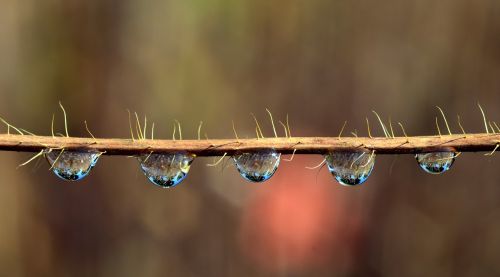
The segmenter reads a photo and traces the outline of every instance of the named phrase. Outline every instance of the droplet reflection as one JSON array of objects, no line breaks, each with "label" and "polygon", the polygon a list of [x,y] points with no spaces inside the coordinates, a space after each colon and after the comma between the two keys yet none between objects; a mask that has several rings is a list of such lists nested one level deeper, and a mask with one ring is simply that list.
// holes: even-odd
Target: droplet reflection
[{"label": "droplet reflection", "polygon": [[267,180],[273,176],[279,166],[281,154],[272,149],[264,150],[253,152],[240,153],[233,155],[233,159],[235,163],[237,169],[241,175],[243,177],[247,180],[253,182],[262,182]]},{"label": "droplet reflection", "polygon": [[170,188],[175,186],[182,182],[186,177],[188,173],[195,156],[191,154],[184,153],[180,153],[158,154],[154,153],[152,154],[145,154],[138,157],[141,168],[147,178],[155,185],[165,188]]},{"label": "droplet reflection", "polygon": [[325,157],[327,164],[329,170],[339,183],[346,186],[355,186],[364,183],[370,175],[373,169],[375,162],[375,154],[373,153],[363,151],[349,152],[342,152],[331,152]]},{"label": "droplet reflection", "polygon": [[428,173],[433,174],[440,174],[450,169],[454,162],[456,155],[454,152],[431,152],[427,153],[420,153],[415,156],[418,163],[421,168]]},{"label": "droplet reflection", "polygon": [[71,181],[77,181],[82,179],[88,175],[93,167],[95,166],[98,160],[102,153],[95,151],[84,151],[62,150],[53,150],[51,151],[46,151],[45,156],[53,172],[59,177],[64,180]]}]

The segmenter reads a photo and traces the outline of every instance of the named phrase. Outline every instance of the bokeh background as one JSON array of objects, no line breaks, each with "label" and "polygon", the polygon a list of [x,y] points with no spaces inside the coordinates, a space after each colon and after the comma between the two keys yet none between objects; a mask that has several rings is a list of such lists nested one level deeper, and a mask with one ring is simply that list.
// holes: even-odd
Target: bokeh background
[{"label": "bokeh background", "polygon": [[[3,0],[0,10],[0,115],[15,125],[39,134],[49,134],[51,115],[56,112],[56,125],[62,130],[62,116],[57,104],[60,99],[68,110],[70,135],[87,136],[83,123],[86,119],[96,137],[129,137],[127,107],[156,122],[157,137],[170,138],[174,118],[182,122],[185,137],[195,138],[199,121],[204,120],[203,133],[212,138],[232,138],[231,119],[242,136],[254,136],[254,124],[248,113],[255,112],[268,135],[273,134],[264,108],[272,110],[277,120],[289,115],[293,136],[336,136],[345,120],[349,121],[344,134],[366,135],[365,116],[377,127],[371,109],[378,111],[385,120],[401,121],[410,135],[435,134],[436,104],[445,110],[454,132],[460,132],[455,120],[458,113],[467,132],[483,132],[482,117],[476,105],[480,101],[489,119],[500,121],[500,2],[492,0],[420,0],[346,1],[188,0],[180,1],[84,0]],[[263,184],[246,183],[237,173],[231,161],[214,169],[206,166],[213,158],[196,159],[186,180],[175,189],[165,190],[151,185],[139,170],[137,159],[122,157],[103,157],[89,177],[78,183],[66,183],[53,176],[44,160],[16,169],[17,165],[31,157],[27,153],[1,152],[0,163],[0,276],[500,276],[500,233],[500,157],[463,153],[449,172],[435,177],[421,171],[412,156],[378,156],[373,174],[363,186],[351,188],[338,185],[327,171],[306,170],[323,159],[314,155],[297,156],[292,163],[283,162],[273,179]]]}]

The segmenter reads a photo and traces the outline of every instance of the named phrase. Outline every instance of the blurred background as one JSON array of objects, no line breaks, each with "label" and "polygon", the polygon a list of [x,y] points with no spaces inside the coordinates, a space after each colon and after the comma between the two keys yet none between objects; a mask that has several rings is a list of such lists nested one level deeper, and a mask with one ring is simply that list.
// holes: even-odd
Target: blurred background
[{"label": "blurred background", "polygon": [[[127,107],[156,122],[157,137],[170,138],[174,118],[182,122],[184,138],[195,138],[199,121],[204,120],[203,131],[210,138],[232,138],[231,120],[235,121],[240,137],[254,137],[255,127],[249,112],[255,113],[268,135],[273,134],[264,108],[269,108],[279,120],[289,114],[292,136],[337,136],[344,121],[348,121],[344,135],[366,135],[365,116],[369,116],[376,135],[382,135],[370,110],[377,110],[385,120],[401,121],[410,135],[436,134],[434,118],[439,115],[435,105],[443,107],[454,132],[458,132],[457,113],[468,132],[483,132],[482,118],[476,103],[480,102],[491,120],[500,120],[500,1],[491,0],[421,0],[345,1],[187,0],[183,1],[77,0],[3,0],[0,12],[0,115],[15,125],[43,135],[50,134],[51,114],[56,113],[57,130],[63,130],[62,116],[57,104],[60,99],[68,111],[70,135],[85,136],[84,119],[97,137],[129,137]],[[15,170],[17,165],[30,158],[30,153],[1,152],[0,163],[0,276],[500,276],[500,215],[499,156],[486,157],[478,153],[460,155],[450,172],[435,177],[420,170],[412,156],[378,156],[372,176],[361,187],[341,187],[326,170],[306,170],[323,159],[316,155],[297,156],[292,162],[283,162],[272,180],[257,185],[241,179],[230,160],[225,167],[207,168],[213,158],[196,158],[187,179],[175,189],[165,190],[150,184],[140,170],[136,158],[103,156],[89,177],[78,183],[66,183],[51,173],[43,160]]]}]

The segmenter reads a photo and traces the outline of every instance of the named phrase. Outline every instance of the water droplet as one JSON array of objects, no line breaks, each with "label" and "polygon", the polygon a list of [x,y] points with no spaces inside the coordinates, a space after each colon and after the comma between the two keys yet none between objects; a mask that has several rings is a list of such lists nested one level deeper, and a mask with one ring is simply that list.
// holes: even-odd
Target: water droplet
[{"label": "water droplet", "polygon": [[456,155],[454,152],[430,152],[428,153],[420,153],[415,156],[418,163],[421,168],[428,173],[433,174],[440,174],[444,172],[449,170],[454,162]]},{"label": "water droplet", "polygon": [[373,169],[375,162],[375,154],[373,153],[363,151],[345,152],[335,151],[337,152],[331,152],[325,157],[327,164],[329,170],[339,183],[346,186],[355,186],[364,183],[370,175]]},{"label": "water droplet", "polygon": [[252,182],[262,182],[267,180],[273,176],[279,166],[281,154],[272,149],[262,150],[254,152],[250,152],[240,153],[233,155],[233,159],[235,163],[237,169],[243,178]]},{"label": "water droplet", "polygon": [[195,156],[191,154],[181,153],[158,154],[152,153],[154,154],[146,154],[139,156],[141,168],[147,178],[154,184],[164,188],[170,188],[175,186],[182,182],[186,177],[188,173]]},{"label": "water droplet", "polygon": [[95,166],[98,160],[102,153],[95,151],[85,151],[63,150],[53,150],[45,152],[45,156],[54,173],[62,179],[69,181],[77,181],[82,179],[88,175],[93,167]]}]

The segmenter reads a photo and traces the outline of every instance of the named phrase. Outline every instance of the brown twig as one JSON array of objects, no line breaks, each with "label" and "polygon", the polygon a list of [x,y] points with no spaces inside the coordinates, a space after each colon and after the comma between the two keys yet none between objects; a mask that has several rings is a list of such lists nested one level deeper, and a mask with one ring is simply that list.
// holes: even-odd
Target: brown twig
[{"label": "brown twig", "polygon": [[42,136],[4,134],[0,134],[0,150],[7,151],[30,152],[38,152],[43,149],[90,150],[97,150],[108,155],[135,155],[154,152],[156,153],[185,151],[200,156],[214,156],[231,155],[237,152],[272,148],[283,154],[321,154],[332,150],[343,151],[350,151],[362,149],[373,150],[378,154],[406,154],[435,151],[476,152],[480,151],[491,152],[500,142],[500,134],[483,134],[428,136],[406,137],[371,137],[318,137],[271,138],[249,139],[221,139],[199,140],[152,140],[110,139]]}]

